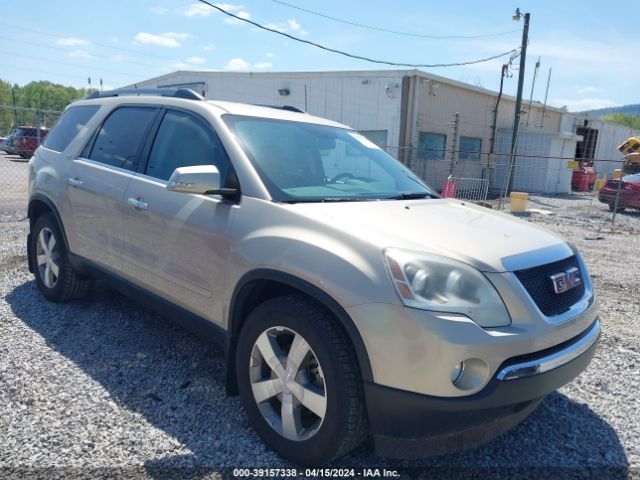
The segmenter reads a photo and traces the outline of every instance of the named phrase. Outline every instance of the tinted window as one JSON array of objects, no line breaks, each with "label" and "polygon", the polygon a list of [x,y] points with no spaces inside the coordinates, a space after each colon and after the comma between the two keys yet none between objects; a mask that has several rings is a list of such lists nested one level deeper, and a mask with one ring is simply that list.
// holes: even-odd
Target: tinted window
[{"label": "tinted window", "polygon": [[215,165],[219,171],[223,185],[229,163],[226,154],[219,139],[208,124],[196,116],[182,112],[169,110],[165,115],[154,142],[147,167],[146,174],[167,181],[175,169],[184,166],[207,165]]},{"label": "tinted window", "polygon": [[437,159],[444,159],[446,142],[446,135],[427,132],[419,132],[418,158]]},{"label": "tinted window", "polygon": [[26,128],[20,128],[15,132],[14,136],[19,137],[26,137],[35,136],[38,134],[37,133],[36,129]]},{"label": "tinted window", "polygon": [[129,169],[134,169],[137,162],[139,149],[150,124],[156,112],[155,108],[137,107],[121,107],[111,113],[101,128],[89,155],[90,159],[114,166]]},{"label": "tinted window", "polygon": [[71,107],[66,110],[56,124],[44,143],[45,147],[58,152],[64,151],[78,133],[96,112],[100,107],[96,105],[90,105],[88,106],[81,106]]},{"label": "tinted window", "polygon": [[483,139],[479,138],[460,136],[460,151],[457,157],[461,160],[473,160],[478,161],[480,160],[482,140]]}]

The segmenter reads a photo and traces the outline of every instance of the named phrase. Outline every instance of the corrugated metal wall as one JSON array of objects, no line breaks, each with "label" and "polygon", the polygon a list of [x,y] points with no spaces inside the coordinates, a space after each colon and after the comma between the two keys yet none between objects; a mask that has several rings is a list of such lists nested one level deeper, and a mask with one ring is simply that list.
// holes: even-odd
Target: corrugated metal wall
[{"label": "corrugated metal wall", "polygon": [[[323,73],[238,73],[216,72],[177,72],[160,78],[138,83],[139,87],[157,86],[182,83],[206,82],[206,99],[277,105],[291,105],[305,110],[309,113],[343,123],[357,130],[364,131],[388,131],[387,144],[398,148],[399,135],[402,74],[372,74],[367,72]],[[287,89],[290,93],[286,97],[279,94],[280,89]]]}]

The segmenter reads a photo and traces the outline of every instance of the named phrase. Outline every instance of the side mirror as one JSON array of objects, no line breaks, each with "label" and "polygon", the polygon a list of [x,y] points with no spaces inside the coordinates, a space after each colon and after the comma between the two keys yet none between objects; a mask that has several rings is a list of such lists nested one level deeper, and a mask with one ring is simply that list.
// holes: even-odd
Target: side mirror
[{"label": "side mirror", "polygon": [[197,166],[189,166],[176,168],[170,178],[165,189],[169,191],[198,194],[225,194],[236,193],[230,189],[223,189],[220,182],[220,174],[216,166],[210,165],[201,165]]}]

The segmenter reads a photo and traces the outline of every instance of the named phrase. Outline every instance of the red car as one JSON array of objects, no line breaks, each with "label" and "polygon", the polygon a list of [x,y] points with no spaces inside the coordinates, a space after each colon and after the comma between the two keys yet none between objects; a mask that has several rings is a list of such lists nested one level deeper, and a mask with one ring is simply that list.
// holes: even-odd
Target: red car
[{"label": "red car", "polygon": [[[640,209],[640,174],[628,175],[622,178],[619,195],[617,212],[623,211],[627,208]],[[619,180],[610,180],[600,189],[598,197],[599,201],[608,205],[612,212],[614,209],[618,188]]]},{"label": "red car", "polygon": [[50,129],[45,127],[23,126],[18,126],[11,138],[11,148],[13,153],[19,155],[23,158],[30,158],[49,132]]}]

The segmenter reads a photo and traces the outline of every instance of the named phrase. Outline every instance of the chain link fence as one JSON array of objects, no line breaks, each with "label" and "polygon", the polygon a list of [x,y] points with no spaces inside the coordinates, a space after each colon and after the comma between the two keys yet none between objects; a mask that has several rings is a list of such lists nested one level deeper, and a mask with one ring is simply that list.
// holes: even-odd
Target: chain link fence
[{"label": "chain link fence", "polygon": [[[640,198],[640,193],[629,187],[628,182],[619,182],[614,178],[616,170],[623,171],[622,175],[640,172],[640,163],[637,168],[621,159],[588,159],[591,165],[607,165],[606,173],[588,170],[584,172],[574,170],[578,164],[574,158],[560,155],[541,156],[535,152],[545,151],[544,136],[520,138],[518,146],[518,155],[513,157],[508,153],[510,130],[498,133],[494,152],[483,152],[461,143],[458,149],[408,148],[404,156],[407,166],[415,173],[444,196],[466,200],[496,209],[510,210],[509,182],[512,191],[523,192],[536,196],[548,198],[574,196],[588,202],[588,207],[599,215],[606,213],[614,221],[616,216],[635,208],[634,197]],[[60,111],[0,105],[0,134],[5,137],[0,148],[0,220],[26,216],[28,160],[60,116]],[[400,158],[400,148],[384,145],[385,150],[396,158]]]},{"label": "chain link fence", "polygon": [[[612,222],[621,213],[636,215],[633,211],[640,212],[640,183],[631,187],[630,182],[617,180],[622,176],[640,173],[640,164],[631,164],[622,159],[603,159],[595,158],[580,162],[573,157],[536,155],[519,146],[518,155],[512,156],[506,152],[473,152],[472,156],[466,150],[425,149],[411,148],[404,156],[408,167],[417,175],[444,197],[461,199],[499,210],[511,210],[511,192],[523,192],[532,197],[549,198],[565,198],[574,197],[584,203],[583,207],[587,208],[597,215],[607,215]],[[385,146],[384,149],[394,157],[399,158],[398,147]],[[603,168],[603,173],[596,168]]]},{"label": "chain link fence", "polygon": [[62,112],[53,110],[7,106],[0,105],[0,135],[2,139],[0,146],[0,220],[11,220],[26,217],[27,197],[28,162],[33,153],[46,137],[50,129],[57,120]]}]

